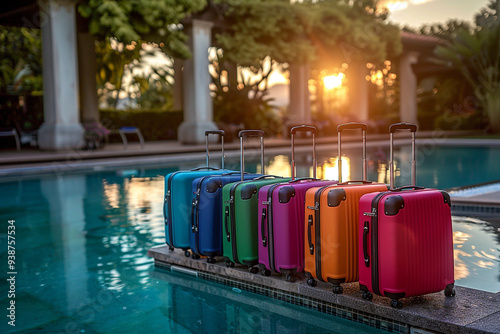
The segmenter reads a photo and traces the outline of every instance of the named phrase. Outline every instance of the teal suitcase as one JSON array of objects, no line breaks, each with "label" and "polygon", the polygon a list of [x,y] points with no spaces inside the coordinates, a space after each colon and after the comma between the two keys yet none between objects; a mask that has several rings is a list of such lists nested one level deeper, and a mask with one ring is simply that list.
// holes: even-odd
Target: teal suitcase
[{"label": "teal suitcase", "polygon": [[[206,131],[206,156],[207,166],[197,168],[187,171],[178,171],[170,173],[165,176],[165,193],[163,209],[165,229],[166,242],[172,252],[176,248],[180,248],[184,251],[186,256],[190,256],[189,247],[190,249],[190,233],[191,221],[190,217],[192,206],[192,182],[197,178],[209,175],[218,175],[233,172],[224,168],[224,131],[220,130],[214,131]],[[222,160],[221,169],[209,167],[209,160],[208,137],[211,134],[216,134],[221,136],[222,148]]]}]

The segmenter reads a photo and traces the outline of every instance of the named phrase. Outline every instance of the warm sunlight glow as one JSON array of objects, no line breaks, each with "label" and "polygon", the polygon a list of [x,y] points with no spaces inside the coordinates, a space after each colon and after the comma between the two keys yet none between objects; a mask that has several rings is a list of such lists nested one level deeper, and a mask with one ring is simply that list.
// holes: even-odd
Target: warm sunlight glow
[{"label": "warm sunlight glow", "polygon": [[286,177],[292,176],[291,175],[291,167],[290,162],[288,158],[288,156],[284,155],[276,155],[273,160],[266,169],[266,174],[273,175],[280,175]]},{"label": "warm sunlight glow", "polygon": [[[338,165],[338,157],[332,158],[324,162],[323,166],[318,166],[317,173],[317,178],[328,180],[339,180]],[[350,174],[351,169],[350,166],[350,158],[343,155],[342,160],[342,167],[343,181],[350,180],[351,175]]]},{"label": "warm sunlight glow", "polygon": [[340,74],[327,76],[323,78],[324,84],[326,89],[332,89],[337,88],[341,86],[344,78],[346,76],[342,73],[338,73]]}]

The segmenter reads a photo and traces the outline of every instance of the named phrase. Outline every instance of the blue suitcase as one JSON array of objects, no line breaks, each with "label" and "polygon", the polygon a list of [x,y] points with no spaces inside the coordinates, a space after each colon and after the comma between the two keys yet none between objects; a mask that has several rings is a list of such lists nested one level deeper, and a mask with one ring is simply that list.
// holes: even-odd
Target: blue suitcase
[{"label": "blue suitcase", "polygon": [[[185,251],[185,256],[190,256],[189,247],[190,249],[190,226],[191,224],[190,217],[192,202],[192,195],[191,191],[193,180],[203,176],[214,175],[218,175],[233,172],[224,168],[224,131],[220,130],[214,131],[206,131],[206,154],[207,166],[193,169],[189,171],[179,171],[170,173],[165,176],[165,196],[163,208],[165,227],[166,242],[172,252],[176,248],[180,248]],[[217,134],[221,136],[222,146],[222,169],[213,168],[208,166],[209,162],[208,137],[211,134]]]},{"label": "blue suitcase", "polygon": [[[240,171],[226,174],[205,176],[195,179],[192,184],[192,206],[191,221],[190,244],[193,259],[198,259],[202,256],[208,256],[207,263],[215,263],[214,257],[222,255],[222,187],[227,184],[235,182],[241,181]],[[244,174],[244,180],[253,180],[263,174]]]}]

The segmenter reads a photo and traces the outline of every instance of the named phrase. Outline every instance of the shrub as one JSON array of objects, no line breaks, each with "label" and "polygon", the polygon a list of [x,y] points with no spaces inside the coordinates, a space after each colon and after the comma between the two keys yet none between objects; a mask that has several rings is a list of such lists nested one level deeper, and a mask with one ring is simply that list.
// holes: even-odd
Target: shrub
[{"label": "shrub", "polygon": [[[119,110],[107,109],[105,110],[100,110],[101,123],[107,128],[111,130],[117,130],[121,127],[128,126],[134,126],[140,129],[143,136],[146,141],[168,140],[173,140],[177,139],[177,129],[183,120],[183,111],[177,111],[142,110]],[[119,136],[110,136],[110,142],[120,142]]]}]

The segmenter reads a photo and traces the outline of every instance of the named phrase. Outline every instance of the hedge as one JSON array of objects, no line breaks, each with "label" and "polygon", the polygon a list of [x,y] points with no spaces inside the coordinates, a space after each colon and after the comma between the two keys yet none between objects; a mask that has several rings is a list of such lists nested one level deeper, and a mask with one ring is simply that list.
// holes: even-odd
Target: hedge
[{"label": "hedge", "polygon": [[[103,125],[110,130],[117,130],[122,127],[127,126],[134,126],[140,129],[143,136],[146,141],[168,140],[173,140],[177,139],[177,129],[183,120],[183,111],[177,111],[142,110],[108,110],[100,110],[100,120]],[[109,137],[110,142],[121,142],[120,137],[114,135]]]}]

